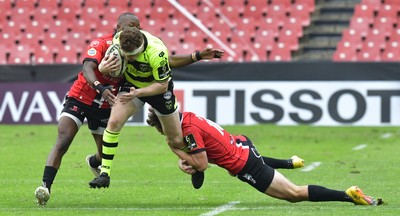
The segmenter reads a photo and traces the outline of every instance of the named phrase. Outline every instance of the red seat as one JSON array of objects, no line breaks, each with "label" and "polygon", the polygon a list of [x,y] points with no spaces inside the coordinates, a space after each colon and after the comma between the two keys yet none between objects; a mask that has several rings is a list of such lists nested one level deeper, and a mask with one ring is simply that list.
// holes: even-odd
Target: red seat
[{"label": "red seat", "polygon": [[361,17],[357,17],[353,16],[350,21],[350,23],[349,27],[358,32],[361,36],[361,37],[365,37],[366,36],[368,31],[370,27],[370,22],[369,24],[367,19]]},{"label": "red seat", "polygon": [[252,61],[266,61],[268,60],[267,55],[268,48],[267,48],[268,46],[272,47],[268,50],[271,50],[273,45],[274,44],[269,44],[261,42],[263,41],[258,42],[258,41],[251,44],[254,46],[252,46],[254,53],[250,52],[248,54],[248,58],[246,55],[247,60]]},{"label": "red seat", "polygon": [[293,6],[293,8],[290,13],[289,17],[291,17],[295,18],[299,20],[302,26],[306,26],[310,25],[310,20],[311,20],[310,16],[310,12],[306,9],[305,5],[301,4],[297,4]]},{"label": "red seat", "polygon": [[[126,10],[129,7],[131,0],[120,0],[116,1],[106,1],[106,8],[114,7],[122,10]],[[134,5],[137,6],[139,5],[137,3],[141,1],[135,1]],[[148,1],[142,1],[142,2],[146,3]]]},{"label": "red seat", "polygon": [[[337,43],[336,49],[332,57],[332,60],[335,61],[355,61],[356,59],[356,55],[357,51],[356,46],[355,46],[350,42],[342,38],[342,40]],[[360,43],[360,47],[361,49],[361,45]]]},{"label": "red seat", "polygon": [[79,63],[78,58],[77,52],[73,49],[72,48],[72,47],[68,45],[63,47],[62,47],[56,55],[55,62],[55,63],[68,64],[75,64]]},{"label": "red seat", "polygon": [[9,54],[10,54],[7,62],[9,63],[7,64],[30,64],[31,62],[31,58],[32,48],[28,45],[18,45],[15,50],[11,50]]},{"label": "red seat", "polygon": [[82,2],[78,0],[62,0],[62,3],[58,10],[57,19],[62,20],[72,21],[78,18],[76,17],[81,14],[82,8],[81,9],[82,3]]},{"label": "red seat", "polygon": [[266,3],[266,1],[252,0],[248,0],[246,6],[242,7],[239,8],[239,15],[242,17],[251,17],[257,20],[257,19],[261,19],[266,15],[268,11],[268,7]]},{"label": "red seat", "polygon": [[370,29],[365,39],[364,43],[367,42],[371,41],[375,43],[379,48],[384,49],[386,45],[387,36],[378,29]]},{"label": "red seat", "polygon": [[34,12],[37,2],[37,0],[16,0],[18,1],[14,1],[15,5],[12,9],[13,11],[13,16],[17,15],[18,14],[22,16],[29,16],[33,15],[33,10]]},{"label": "red seat", "polygon": [[[22,33],[21,29],[17,22],[13,21],[6,22],[2,29],[2,34],[7,34],[11,40],[12,37],[12,39],[17,40],[21,37],[21,33]],[[4,43],[4,41],[0,42],[3,43]],[[4,38],[4,35],[3,36]]]},{"label": "red seat", "polygon": [[395,10],[398,10],[396,11],[400,12],[400,1],[396,0],[385,0],[385,4],[388,4],[393,6]]},{"label": "red seat", "polygon": [[66,35],[66,37],[65,42],[66,40],[66,45],[70,45],[72,49],[79,53],[83,52],[83,50],[87,47],[88,43],[88,41],[92,38],[88,38],[91,37],[87,35],[84,33],[76,32],[72,32]]},{"label": "red seat", "polygon": [[360,33],[354,29],[350,28],[345,28],[347,29],[343,30],[342,37],[342,41],[345,42],[349,42],[351,46],[355,48],[356,49],[361,49],[362,41],[362,37]]},{"label": "red seat", "polygon": [[373,23],[373,27],[376,29],[379,29],[381,33],[387,36],[390,36],[390,34],[394,28],[394,25],[395,21],[393,18],[384,16],[377,16],[374,21]]},{"label": "red seat", "polygon": [[254,43],[260,43],[262,48],[263,48],[267,51],[271,51],[274,46],[274,45],[276,42],[276,38],[278,33],[270,30],[260,30],[256,32],[254,38]]},{"label": "red seat", "polygon": [[389,61],[391,62],[395,61],[396,62],[400,62],[400,46],[398,46],[394,48],[390,47],[386,47],[388,48],[384,50],[381,55],[381,61],[385,61],[385,62]]},{"label": "red seat", "polygon": [[38,47],[38,49],[34,51],[33,55],[32,62],[36,64],[53,64],[54,62],[54,54],[47,46],[43,45],[43,46]]},{"label": "red seat", "polygon": [[295,0],[295,5],[298,4],[307,5],[309,12],[311,12],[311,13],[315,11],[315,0]]},{"label": "red seat", "polygon": [[361,17],[368,20],[369,23],[372,23],[374,18],[374,10],[373,6],[372,6],[368,4],[356,4],[354,8],[354,11],[353,16],[356,17]]},{"label": "red seat", "polygon": [[291,54],[290,47],[283,43],[280,42],[275,44],[268,57],[269,61],[291,61]]},{"label": "red seat", "polygon": [[382,1],[380,0],[361,0],[360,4],[361,3],[362,4],[366,4],[371,6],[372,8],[373,6],[373,10],[376,11],[379,9],[382,3]]},{"label": "red seat", "polygon": [[336,62],[352,62],[356,61],[356,51],[354,50],[336,50],[333,55],[332,58],[333,61]]},{"label": "red seat", "polygon": [[83,7],[86,8],[92,8],[96,10],[103,10],[107,2],[110,2],[106,0],[83,0]]},{"label": "red seat", "polygon": [[12,0],[2,0],[4,1],[0,1],[0,23],[4,23],[2,22],[6,21],[7,17],[11,16],[12,12],[12,2],[15,2]]},{"label": "red seat", "polygon": [[278,26],[282,26],[284,24],[283,20],[285,20],[287,16],[287,13],[284,8],[280,5],[271,5],[271,6],[268,10],[267,18],[271,18],[274,19],[275,22],[277,22]]},{"label": "red seat", "polygon": [[280,33],[279,38],[278,36],[278,41],[284,44],[289,47],[290,50],[293,51],[298,50],[299,46],[299,41],[296,32],[290,29],[285,29],[283,28]]},{"label": "red seat", "polygon": [[294,17],[288,17],[288,18],[284,20],[284,25],[282,27],[281,31],[284,30],[290,30],[299,38],[303,36],[303,26],[301,22],[298,18]]},{"label": "red seat", "polygon": [[276,9],[276,6],[280,7],[279,11],[280,10],[282,11],[282,13],[286,13],[291,11],[292,7],[291,1],[293,0],[271,0],[269,1],[270,3],[269,7],[273,9]]},{"label": "red seat", "polygon": [[280,24],[284,25],[283,24],[283,20],[282,22],[278,22],[277,19],[270,17],[268,17],[258,22],[259,27],[258,30],[270,30],[274,32],[278,32],[280,27],[281,27]]},{"label": "red seat", "polygon": [[360,51],[356,54],[357,61],[380,61],[380,56],[381,50],[378,45],[378,44],[372,41],[365,41]]},{"label": "red seat", "polygon": [[397,15],[398,12],[396,7],[389,4],[382,4],[380,8],[378,10],[378,16],[381,16],[390,17],[394,19],[398,16]]},{"label": "red seat", "polygon": [[90,31],[94,31],[100,21],[100,18],[98,13],[93,10],[93,8],[84,8],[81,13],[80,16],[79,22],[83,21],[83,25]]}]

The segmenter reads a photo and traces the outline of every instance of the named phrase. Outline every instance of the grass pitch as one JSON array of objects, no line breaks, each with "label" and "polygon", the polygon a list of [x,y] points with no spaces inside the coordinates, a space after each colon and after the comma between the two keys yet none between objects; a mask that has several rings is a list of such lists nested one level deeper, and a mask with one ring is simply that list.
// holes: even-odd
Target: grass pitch
[{"label": "grass pitch", "polygon": [[237,179],[229,176],[225,170],[211,165],[207,171],[203,187],[198,190],[192,188],[189,176],[181,172],[177,166],[177,158],[169,149],[162,136],[151,127],[125,127],[122,132],[119,145],[112,170],[110,189],[90,189],[88,182],[94,178],[86,164],[85,157],[95,152],[95,144],[85,124],[81,129],[64,158],[52,188],[52,195],[45,209],[36,205],[34,191],[40,184],[47,155],[55,142],[57,130],[56,126],[16,126],[0,125],[0,154],[1,170],[0,215],[164,215],[288,215],[292,216],[303,215],[400,215],[399,187],[400,165],[400,130],[395,127],[319,127],[303,126],[289,127],[265,125],[251,126],[229,126],[224,128],[235,134],[244,134],[252,139],[261,154],[278,158],[288,158],[295,154],[305,159],[307,165],[317,161],[322,164],[311,171],[291,170],[279,170],[296,184],[316,184],[343,191],[352,185],[359,185],[365,193],[384,200],[386,204],[378,207],[356,206],[350,203],[332,202],[323,202],[319,203],[305,202],[294,204],[268,197]]}]

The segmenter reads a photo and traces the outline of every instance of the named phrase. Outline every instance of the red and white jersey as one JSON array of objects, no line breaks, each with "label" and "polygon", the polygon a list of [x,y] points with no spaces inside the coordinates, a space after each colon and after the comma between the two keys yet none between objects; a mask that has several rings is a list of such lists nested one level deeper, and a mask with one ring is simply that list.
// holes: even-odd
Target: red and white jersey
[{"label": "red and white jersey", "polygon": [[202,151],[206,151],[209,162],[224,168],[233,174],[236,174],[242,170],[248,159],[249,153],[249,147],[236,142],[237,139],[243,140],[244,136],[235,136],[230,134],[220,126],[214,122],[196,115],[196,114],[189,112],[184,112],[182,119],[182,129],[185,143],[189,145],[189,152],[193,154]]},{"label": "red and white jersey", "polygon": [[[97,93],[95,89],[92,88],[86,80],[84,76],[82,70],[78,75],[78,79],[74,82],[70,89],[68,93],[68,97],[72,97],[81,102],[90,106],[102,108],[110,108],[109,103],[105,102],[101,95]],[[84,54],[84,61],[94,61],[98,66],[105,55],[105,53],[109,46],[112,44],[113,34],[109,34],[92,40],[90,44],[87,48]],[[112,85],[117,91],[119,87],[119,83],[122,78],[117,78],[109,76],[103,74],[97,69],[94,71],[98,81],[104,86]],[[115,95],[117,92],[115,90]]]}]

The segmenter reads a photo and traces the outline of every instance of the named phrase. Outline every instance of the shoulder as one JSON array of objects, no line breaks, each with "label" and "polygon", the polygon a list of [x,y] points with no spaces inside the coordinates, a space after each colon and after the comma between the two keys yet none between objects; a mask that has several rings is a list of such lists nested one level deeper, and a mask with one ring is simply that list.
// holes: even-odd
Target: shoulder
[{"label": "shoulder", "polygon": [[92,47],[96,47],[100,45],[102,46],[107,45],[111,45],[112,43],[113,34],[108,34],[97,38],[95,38],[90,42],[90,46]]}]

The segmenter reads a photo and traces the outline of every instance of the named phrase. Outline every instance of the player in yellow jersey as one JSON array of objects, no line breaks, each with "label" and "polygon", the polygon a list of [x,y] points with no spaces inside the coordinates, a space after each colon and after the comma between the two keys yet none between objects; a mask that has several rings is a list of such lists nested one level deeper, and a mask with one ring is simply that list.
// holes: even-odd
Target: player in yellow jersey
[{"label": "player in yellow jersey", "polygon": [[[121,87],[116,103],[112,108],[110,117],[103,138],[101,174],[89,183],[90,187],[95,188],[108,187],[110,183],[110,172],[113,160],[119,141],[120,131],[128,119],[142,109],[146,102],[153,107],[163,126],[167,141],[170,146],[176,148],[184,148],[180,123],[177,101],[173,91],[174,85],[172,79],[168,53],[168,49],[160,39],[147,32],[134,27],[128,27],[117,33],[114,37],[113,42],[120,45],[122,53],[128,61],[124,76],[126,82]],[[200,60],[200,53],[196,52],[190,57],[193,62]]]}]

